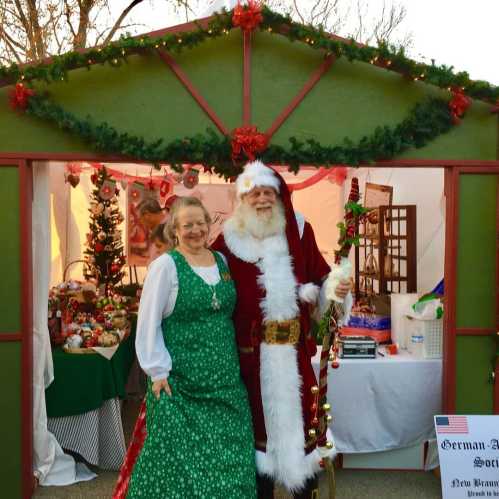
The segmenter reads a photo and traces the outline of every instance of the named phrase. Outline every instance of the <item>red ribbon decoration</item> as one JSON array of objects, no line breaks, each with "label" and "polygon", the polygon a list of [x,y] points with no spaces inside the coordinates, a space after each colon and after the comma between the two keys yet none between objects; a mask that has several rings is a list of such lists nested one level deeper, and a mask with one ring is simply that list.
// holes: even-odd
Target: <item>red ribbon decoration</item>
[{"label": "red ribbon decoration", "polygon": [[255,126],[244,126],[235,129],[232,134],[232,158],[234,162],[244,158],[241,156],[245,155],[247,159],[251,161],[255,160],[257,154],[262,152],[267,148],[268,142],[267,134],[258,132],[257,127]]},{"label": "red ribbon decoration", "polygon": [[10,104],[13,109],[19,109],[24,111],[27,107],[29,102],[29,98],[35,94],[34,90],[30,89],[26,87],[21,83],[17,83],[10,93]]},{"label": "red ribbon decoration", "polygon": [[449,102],[449,106],[451,113],[453,123],[457,125],[460,123],[460,118],[471,104],[471,99],[465,95],[461,89],[454,89],[453,92],[453,97]]},{"label": "red ribbon decoration", "polygon": [[249,0],[247,6],[242,6],[239,2],[234,9],[232,19],[233,26],[240,27],[244,32],[249,32],[255,30],[263,20],[261,4],[253,0]]}]

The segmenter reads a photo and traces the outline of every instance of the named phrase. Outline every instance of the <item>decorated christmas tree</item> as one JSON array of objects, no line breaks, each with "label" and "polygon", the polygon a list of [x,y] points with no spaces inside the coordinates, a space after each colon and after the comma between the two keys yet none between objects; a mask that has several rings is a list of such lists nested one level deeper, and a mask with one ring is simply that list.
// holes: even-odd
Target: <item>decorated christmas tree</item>
[{"label": "decorated christmas tree", "polygon": [[118,207],[118,198],[119,192],[114,181],[104,167],[91,175],[91,180],[94,185],[89,209],[90,215],[89,232],[87,236],[87,247],[84,252],[85,256],[84,276],[86,280],[93,279],[108,297],[114,286],[121,281],[124,275],[122,269],[125,263],[125,259],[123,251],[122,231],[117,227],[123,222],[124,218]]}]

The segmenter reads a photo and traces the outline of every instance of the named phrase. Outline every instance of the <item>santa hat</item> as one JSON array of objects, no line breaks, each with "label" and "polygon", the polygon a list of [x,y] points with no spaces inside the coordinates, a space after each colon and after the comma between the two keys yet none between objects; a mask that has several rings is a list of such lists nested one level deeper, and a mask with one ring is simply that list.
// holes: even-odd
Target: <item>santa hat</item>
[{"label": "santa hat", "polygon": [[268,167],[258,160],[249,163],[244,167],[244,171],[237,177],[236,184],[236,189],[239,199],[242,195],[246,194],[256,187],[270,187],[279,192],[280,184],[279,180],[275,174],[274,170]]},{"label": "santa hat", "polygon": [[256,187],[271,187],[276,190],[284,207],[286,223],[286,234],[290,255],[292,258],[295,277],[300,284],[305,283],[305,263],[300,238],[299,231],[289,189],[282,176],[275,170],[267,166],[258,160],[246,164],[243,171],[238,177],[236,181],[236,190],[239,198]]}]

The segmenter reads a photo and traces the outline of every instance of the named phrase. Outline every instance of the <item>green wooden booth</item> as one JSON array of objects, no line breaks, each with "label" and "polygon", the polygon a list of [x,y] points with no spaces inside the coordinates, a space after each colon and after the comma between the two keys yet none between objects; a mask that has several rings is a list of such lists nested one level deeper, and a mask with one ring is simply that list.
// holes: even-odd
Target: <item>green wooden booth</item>
[{"label": "green wooden booth", "polygon": [[[175,162],[198,163],[209,157],[209,165],[230,176],[244,158],[232,162],[230,131],[245,125],[253,125],[270,137],[269,161],[319,165],[340,163],[335,146],[343,144],[348,153],[363,137],[374,138],[376,127],[396,127],[410,116],[415,105],[431,98],[448,101],[451,97],[444,79],[434,86],[431,67],[407,64],[397,54],[366,49],[316,30],[296,25],[265,10],[262,24],[252,33],[231,25],[230,15],[211,18],[119,42],[115,46],[79,53],[73,58],[49,60],[38,66],[6,69],[0,73],[0,217],[2,230],[0,296],[0,379],[1,399],[0,452],[2,496],[11,499],[32,496],[32,307],[31,286],[37,272],[31,273],[31,228],[32,171],[36,160],[153,161],[172,162],[172,158],[150,153],[129,137],[138,137],[149,143],[162,138]],[[497,115],[491,112],[498,91],[492,87],[488,95],[476,93],[460,124],[421,143],[411,143],[418,130],[406,130],[407,144],[382,147],[373,139],[355,162],[385,167],[442,167],[445,171],[446,215],[445,276],[446,297],[443,404],[445,413],[484,414],[499,413],[499,394],[492,373],[499,375],[496,365],[498,318],[499,164]],[[9,101],[15,83],[32,84],[40,101],[23,113],[21,101],[14,111]],[[304,154],[293,149],[290,137],[306,146],[308,138],[315,141]],[[130,134],[117,145],[113,132]],[[359,53],[349,61],[349,47],[359,47]],[[97,129],[84,128],[88,115]],[[378,143],[389,139],[379,131]],[[421,117],[415,129],[425,125]],[[105,121],[108,128],[97,127]]]}]

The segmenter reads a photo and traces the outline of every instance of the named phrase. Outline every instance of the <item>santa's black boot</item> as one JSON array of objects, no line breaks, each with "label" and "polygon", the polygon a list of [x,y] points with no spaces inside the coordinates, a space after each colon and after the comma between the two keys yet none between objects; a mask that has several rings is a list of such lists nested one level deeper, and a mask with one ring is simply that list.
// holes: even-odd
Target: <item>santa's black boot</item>
[{"label": "santa's black boot", "polygon": [[305,484],[303,488],[299,491],[293,494],[293,499],[319,499],[319,480],[317,475],[315,477],[308,479]]},{"label": "santa's black boot", "polygon": [[257,483],[258,499],[274,499],[274,481],[270,478],[264,475],[257,474]]}]

